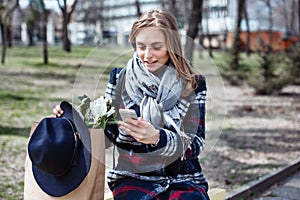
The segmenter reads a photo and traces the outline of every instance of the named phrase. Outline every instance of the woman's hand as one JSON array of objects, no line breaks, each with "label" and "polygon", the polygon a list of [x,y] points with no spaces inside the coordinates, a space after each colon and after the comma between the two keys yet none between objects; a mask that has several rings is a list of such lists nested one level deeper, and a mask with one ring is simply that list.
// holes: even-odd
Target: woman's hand
[{"label": "woman's hand", "polygon": [[156,145],[160,137],[159,130],[154,127],[153,125],[142,118],[135,119],[129,118],[127,118],[123,120],[125,121],[119,121],[119,123],[118,124],[120,129],[130,135],[134,138],[139,142],[146,144],[154,144]]},{"label": "woman's hand", "polygon": [[52,113],[51,117],[56,118],[62,117],[60,116],[62,115],[64,111],[61,109],[60,105],[56,105],[53,109],[53,115]]}]

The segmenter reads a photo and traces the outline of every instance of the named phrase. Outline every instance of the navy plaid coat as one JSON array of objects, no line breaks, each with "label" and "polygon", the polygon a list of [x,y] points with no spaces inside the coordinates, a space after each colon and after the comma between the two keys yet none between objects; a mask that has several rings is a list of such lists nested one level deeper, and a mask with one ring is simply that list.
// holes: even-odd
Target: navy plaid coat
[{"label": "navy plaid coat", "polygon": [[[178,154],[182,151],[182,146],[180,140],[175,131],[164,127],[160,129],[160,139],[158,144],[154,147],[148,144],[134,145],[136,141],[132,138],[121,137],[122,133],[115,124],[105,128],[105,134],[108,139],[106,143],[107,147],[113,143],[118,149],[119,154],[118,163],[108,174],[108,184],[113,193],[115,200],[120,199],[140,200],[153,199],[209,199],[207,194],[208,186],[207,182],[202,172],[199,160],[199,153],[203,150],[205,143],[205,114],[206,92],[206,84],[204,76],[197,76],[198,86],[195,91],[195,95],[187,108],[183,102],[179,102],[178,108],[186,113],[183,122],[184,126],[183,128],[186,134],[194,138],[190,148],[185,151],[185,158],[183,161]],[[105,95],[111,97],[115,108],[120,108],[124,107],[121,99],[121,77],[125,75],[123,68],[114,68],[111,72]],[[153,154],[153,157],[143,157],[144,153],[152,153],[162,149],[164,150],[157,154]],[[155,169],[151,171],[139,171],[140,166]],[[131,108],[135,110],[138,116],[140,115],[139,106],[136,105]],[[171,159],[167,166],[160,167],[162,162]],[[176,159],[172,160],[175,156]]]}]

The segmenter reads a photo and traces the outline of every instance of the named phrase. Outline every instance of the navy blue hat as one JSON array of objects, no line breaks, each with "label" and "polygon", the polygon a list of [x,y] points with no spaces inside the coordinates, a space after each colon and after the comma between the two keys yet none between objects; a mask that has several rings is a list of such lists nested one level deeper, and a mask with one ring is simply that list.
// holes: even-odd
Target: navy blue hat
[{"label": "navy blue hat", "polygon": [[28,145],[28,153],[32,163],[32,168],[34,177],[37,183],[43,191],[52,196],[57,197],[62,196],[72,191],[77,188],[87,175],[89,171],[91,163],[91,143],[88,129],[77,111],[67,102],[63,101],[60,105],[64,113],[61,118],[46,118],[42,119],[30,138]]}]

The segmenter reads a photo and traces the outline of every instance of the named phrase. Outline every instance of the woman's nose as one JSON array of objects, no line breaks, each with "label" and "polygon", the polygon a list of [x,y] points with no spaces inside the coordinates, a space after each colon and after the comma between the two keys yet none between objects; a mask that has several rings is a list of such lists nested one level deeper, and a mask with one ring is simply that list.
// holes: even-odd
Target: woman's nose
[{"label": "woman's nose", "polygon": [[153,48],[149,47],[145,49],[144,56],[146,58],[151,58],[152,56],[152,49]]}]

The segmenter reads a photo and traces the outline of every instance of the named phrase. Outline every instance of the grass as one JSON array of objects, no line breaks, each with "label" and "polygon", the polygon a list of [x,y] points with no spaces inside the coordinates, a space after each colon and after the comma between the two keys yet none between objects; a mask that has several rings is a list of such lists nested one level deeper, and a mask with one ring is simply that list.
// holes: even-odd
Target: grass
[{"label": "grass", "polygon": [[[12,129],[7,129],[7,135],[0,134],[0,139],[1,161],[1,165],[0,188],[0,199],[15,200],[22,199],[23,190],[24,186],[24,180],[23,176],[26,147],[27,137],[23,137],[18,135],[11,135],[15,133],[19,135],[19,132],[8,132]],[[1,126],[1,130],[3,130]]]},{"label": "grass", "polygon": [[[95,74],[102,73],[107,76],[103,78],[103,82],[98,83],[102,85],[107,82],[109,72],[112,67],[123,66],[126,64],[125,60],[128,59],[128,55],[119,57],[121,51],[129,52],[129,49],[106,48],[78,47],[74,47],[72,52],[68,53],[61,50],[61,47],[54,46],[49,48],[49,65],[42,64],[42,57],[41,53],[42,49],[39,47],[15,47],[7,50],[6,64],[0,66],[1,77],[0,96],[1,101],[0,110],[1,127],[0,132],[1,134],[7,130],[7,127],[13,126],[20,128],[30,125],[30,122],[37,120],[46,115],[49,115],[50,108],[57,103],[64,99],[71,100],[71,95],[67,96],[61,96],[59,90],[66,90],[66,93],[71,93],[79,71],[89,74]],[[103,71],[98,71],[102,69],[106,69]]]}]

